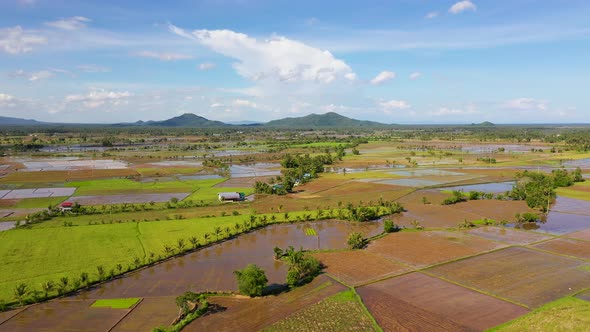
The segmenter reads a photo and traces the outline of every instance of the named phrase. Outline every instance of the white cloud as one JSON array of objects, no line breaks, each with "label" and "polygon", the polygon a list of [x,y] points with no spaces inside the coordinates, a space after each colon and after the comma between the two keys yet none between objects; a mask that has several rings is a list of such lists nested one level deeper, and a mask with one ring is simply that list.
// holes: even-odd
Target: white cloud
[{"label": "white cloud", "polygon": [[86,23],[91,22],[91,19],[81,16],[77,16],[73,17],[67,18],[49,22],[46,22],[45,25],[51,27],[58,29],[65,30],[78,30],[86,27]]},{"label": "white cloud", "polygon": [[16,99],[12,96],[7,94],[1,93],[0,94],[0,104],[2,104],[10,102],[15,100]]},{"label": "white cloud", "polygon": [[162,61],[170,61],[183,60],[192,59],[193,57],[194,56],[185,54],[177,53],[166,53],[158,52],[146,51],[142,51],[134,54],[141,57],[146,57],[151,58],[158,59]]},{"label": "white cloud", "polygon": [[380,73],[369,82],[374,85],[379,85],[384,83],[395,78],[396,74],[394,72],[388,71],[383,71]]},{"label": "white cloud", "polygon": [[469,10],[476,11],[477,7],[474,3],[468,0],[464,0],[466,1],[460,1],[451,6],[449,10],[449,13],[456,14]]},{"label": "white cloud", "polygon": [[378,104],[382,107],[382,108],[386,110],[403,109],[407,109],[411,107],[411,106],[408,102],[401,100],[391,100],[387,101],[383,101]]},{"label": "white cloud", "polygon": [[477,107],[473,104],[468,104],[461,108],[457,108],[445,107],[446,106],[441,107],[437,110],[429,113],[432,115],[435,116],[451,116],[466,115],[479,113],[476,108]]},{"label": "white cloud", "polygon": [[419,72],[415,72],[411,73],[409,77],[411,80],[415,80],[421,77],[423,75]]},{"label": "white cloud", "polygon": [[204,71],[206,71],[214,68],[217,66],[213,63],[202,63],[198,65],[199,70]]},{"label": "white cloud", "polygon": [[425,18],[427,19],[431,19],[435,18],[439,16],[439,13],[435,11],[431,12],[430,12],[426,14]]},{"label": "white cloud", "polygon": [[110,68],[101,66],[93,65],[80,65],[76,67],[79,71],[89,73],[97,73],[110,72],[111,70]]},{"label": "white cloud", "polygon": [[80,103],[88,108],[96,108],[104,105],[117,106],[126,103],[127,99],[133,96],[133,94],[127,91],[121,92],[101,90],[94,90],[85,95],[69,95],[65,97],[65,103]]},{"label": "white cloud", "polygon": [[274,36],[265,40],[260,40],[247,35],[229,30],[196,30],[190,33],[170,24],[170,31],[180,36],[191,39],[223,55],[236,59],[238,62],[233,65],[238,74],[251,80],[256,81],[271,80],[285,82],[295,82],[308,81],[322,83],[331,83],[338,80],[353,81],[356,77],[349,66],[343,61],[335,58],[329,51],[323,51],[300,42],[280,36]]},{"label": "white cloud", "polygon": [[13,73],[9,75],[17,78],[23,78],[31,82],[35,82],[54,77],[55,75],[54,71],[47,70],[43,70],[34,72],[27,72],[22,70],[18,70]]},{"label": "white cloud", "polygon": [[243,99],[235,99],[232,103],[233,106],[236,107],[243,107],[258,108],[258,105],[255,103],[251,101]]},{"label": "white cloud", "polygon": [[6,28],[0,29],[0,50],[1,50],[9,54],[19,54],[31,52],[35,46],[47,44],[47,38],[28,31],[23,30],[19,25],[12,28]]},{"label": "white cloud", "polygon": [[511,100],[504,103],[502,106],[507,109],[526,110],[536,110],[543,111],[547,110],[548,106],[548,101],[544,100],[538,100],[531,98],[519,98]]},{"label": "white cloud", "polygon": [[224,107],[225,105],[221,103],[212,103],[210,106],[210,108],[215,108]]}]

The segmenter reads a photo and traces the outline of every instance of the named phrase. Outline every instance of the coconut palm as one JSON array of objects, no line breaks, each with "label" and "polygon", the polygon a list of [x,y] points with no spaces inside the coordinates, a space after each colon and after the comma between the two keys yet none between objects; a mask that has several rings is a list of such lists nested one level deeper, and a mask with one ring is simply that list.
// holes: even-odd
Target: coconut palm
[{"label": "coconut palm", "polygon": [[14,289],[14,295],[15,299],[17,299],[19,303],[19,305],[23,305],[25,296],[28,294],[28,287],[27,285],[23,283],[19,283]]},{"label": "coconut palm", "polygon": [[182,252],[185,246],[185,240],[183,239],[178,239],[177,242],[177,246],[179,253]]},{"label": "coconut palm", "polygon": [[53,281],[48,281],[41,284],[41,287],[44,293],[45,298],[47,298],[49,293],[50,292],[54,289],[54,285],[55,286]]},{"label": "coconut palm", "polygon": [[193,236],[189,238],[189,242],[190,242],[194,250],[195,249],[198,247],[199,243],[199,241],[197,237]]}]

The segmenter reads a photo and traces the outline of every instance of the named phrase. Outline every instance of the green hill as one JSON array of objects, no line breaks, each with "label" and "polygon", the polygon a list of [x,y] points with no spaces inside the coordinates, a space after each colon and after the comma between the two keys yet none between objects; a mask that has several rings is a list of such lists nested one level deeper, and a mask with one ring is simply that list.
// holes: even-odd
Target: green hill
[{"label": "green hill", "polygon": [[165,120],[161,121],[157,121],[141,122],[135,124],[146,126],[152,126],[175,127],[216,127],[229,126],[222,122],[209,120],[203,117],[194,114],[186,113],[179,116]]},{"label": "green hill", "polygon": [[271,121],[263,125],[269,127],[293,127],[291,128],[332,127],[348,128],[357,127],[385,127],[390,125],[377,122],[352,119],[333,112],[330,112],[325,114],[311,114],[306,116],[295,118],[285,118]]}]

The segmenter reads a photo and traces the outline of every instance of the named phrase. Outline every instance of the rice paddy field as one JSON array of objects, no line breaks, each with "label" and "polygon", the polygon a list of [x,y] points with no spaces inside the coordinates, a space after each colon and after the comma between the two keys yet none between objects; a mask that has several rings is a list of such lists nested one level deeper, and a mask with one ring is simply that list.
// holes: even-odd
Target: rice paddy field
[{"label": "rice paddy field", "polygon": [[[179,313],[175,298],[187,292],[220,292],[208,298],[211,310],[186,326],[183,331],[250,331],[483,331],[491,328],[500,331],[582,331],[587,324],[590,283],[590,181],[556,189],[557,196],[543,222],[518,224],[516,214],[539,213],[524,201],[489,198],[442,205],[457,190],[501,194],[512,188],[516,174],[525,170],[548,173],[562,166],[571,171],[579,166],[584,176],[590,174],[589,154],[539,140],[523,143],[508,140],[480,141],[473,138],[429,139],[390,137],[381,132],[367,135],[366,142],[358,143],[346,135],[310,136],[306,139],[257,137],[243,132],[237,141],[224,137],[205,149],[191,146],[210,142],[204,135],[168,137],[174,144],[148,144],[96,151],[59,148],[0,157],[0,221],[9,226],[0,231],[0,316],[0,330],[148,331],[159,326],[170,326]],[[307,183],[299,183],[287,194],[256,193],[257,182],[279,183],[287,171],[279,164],[286,153],[320,156],[344,146],[346,154]],[[284,289],[288,265],[273,255],[275,247],[305,249],[323,264],[322,273],[305,286]],[[251,263],[264,269],[273,293],[255,299],[240,295],[233,272]],[[27,222],[31,216],[67,201],[80,203],[85,213],[65,212],[37,222]],[[380,214],[375,220],[362,222],[346,220],[349,211],[361,206],[373,208]],[[346,239],[355,231],[368,241],[362,249],[350,250]],[[238,202],[217,200],[220,192],[242,192],[248,199]],[[388,202],[399,202],[404,208],[400,214],[385,213]],[[384,233],[384,222],[392,221],[399,227],[396,232]],[[46,293],[51,299],[32,304]],[[55,284],[50,290],[42,288],[49,280]],[[25,290],[21,297],[16,290],[24,284]],[[301,136],[318,134],[301,132]]]}]

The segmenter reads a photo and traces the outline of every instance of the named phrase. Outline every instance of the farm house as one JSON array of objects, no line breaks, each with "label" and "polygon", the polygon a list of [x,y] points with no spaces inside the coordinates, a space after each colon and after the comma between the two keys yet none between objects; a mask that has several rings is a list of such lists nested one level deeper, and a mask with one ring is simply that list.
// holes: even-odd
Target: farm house
[{"label": "farm house", "polygon": [[244,193],[236,192],[222,192],[224,193],[219,193],[218,196],[219,201],[241,201],[245,200],[245,195]]}]

